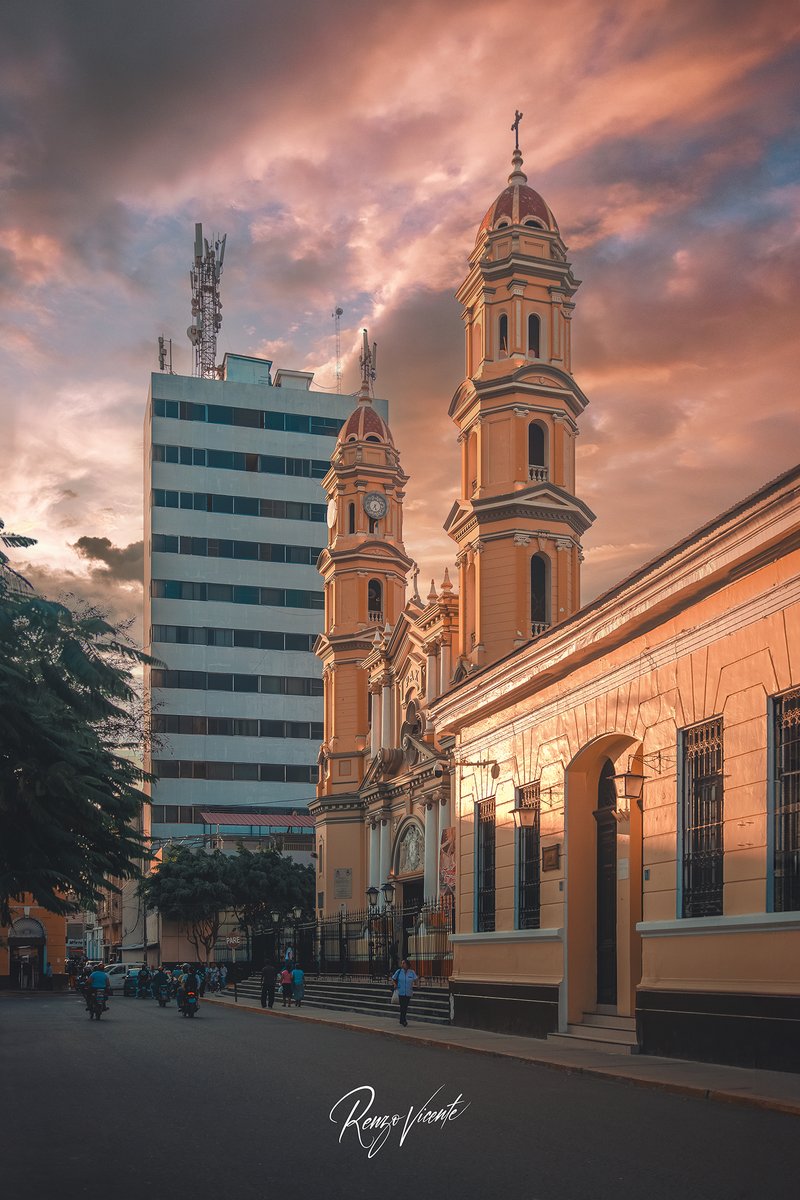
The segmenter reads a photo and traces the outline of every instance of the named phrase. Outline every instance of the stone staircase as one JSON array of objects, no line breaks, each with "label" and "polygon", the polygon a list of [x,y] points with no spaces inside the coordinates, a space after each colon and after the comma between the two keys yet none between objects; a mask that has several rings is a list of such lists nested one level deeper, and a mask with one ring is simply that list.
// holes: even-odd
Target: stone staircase
[{"label": "stone staircase", "polygon": [[[368,981],[344,981],[337,977],[307,977],[305,981],[305,994],[302,1007],[366,1014],[398,1019],[398,1008],[390,1004],[390,989],[387,983],[375,983]],[[423,985],[416,986],[409,1012],[410,1022],[423,1022],[446,1025],[450,1023],[450,996],[448,988]],[[261,990],[260,975],[255,974],[237,985],[239,998],[260,1000]],[[282,999],[279,984],[276,988],[275,1008],[282,1006]],[[233,995],[233,987],[229,984],[227,991],[228,998]]]},{"label": "stone staircase", "polygon": [[582,1022],[578,1024],[568,1024],[566,1033],[550,1033],[547,1038],[548,1042],[577,1049],[598,1051],[606,1053],[638,1054],[638,1044],[636,1035],[635,1018],[608,1013],[584,1013]]}]

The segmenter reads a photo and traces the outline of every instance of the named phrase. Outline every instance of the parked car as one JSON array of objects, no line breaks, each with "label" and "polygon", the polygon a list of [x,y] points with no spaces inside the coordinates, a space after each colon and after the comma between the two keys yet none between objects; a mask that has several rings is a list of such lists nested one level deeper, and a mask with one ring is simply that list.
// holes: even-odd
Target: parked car
[{"label": "parked car", "polygon": [[132,972],[138,974],[139,969],[145,964],[137,963],[116,963],[104,967],[110,979],[112,993],[121,991],[125,994],[128,994],[124,989],[125,982]]}]

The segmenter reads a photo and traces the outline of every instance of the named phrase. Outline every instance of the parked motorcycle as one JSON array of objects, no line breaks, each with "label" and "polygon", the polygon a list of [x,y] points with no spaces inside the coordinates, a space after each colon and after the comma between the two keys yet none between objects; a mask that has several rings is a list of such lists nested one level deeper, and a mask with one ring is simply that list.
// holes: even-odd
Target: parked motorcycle
[{"label": "parked motorcycle", "polygon": [[87,1003],[90,1019],[96,1018],[99,1021],[103,1012],[106,1011],[106,993],[105,989],[91,989],[87,999]]}]

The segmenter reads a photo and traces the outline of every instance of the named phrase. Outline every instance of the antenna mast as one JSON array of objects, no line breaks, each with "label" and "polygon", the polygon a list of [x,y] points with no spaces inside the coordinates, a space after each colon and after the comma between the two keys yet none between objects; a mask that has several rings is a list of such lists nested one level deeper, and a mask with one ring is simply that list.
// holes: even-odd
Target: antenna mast
[{"label": "antenna mast", "polygon": [[334,320],[335,330],[335,369],[336,389],[337,393],[341,394],[342,384],[341,339],[340,324],[340,318],[343,314],[343,308],[336,306],[334,312],[331,314]]},{"label": "antenna mast", "polygon": [[361,388],[359,394],[360,399],[369,400],[376,377],[377,353],[377,346],[374,341],[370,349],[367,329],[362,329],[362,353],[360,359],[362,377]]},{"label": "antenna mast", "polygon": [[201,223],[195,224],[195,244],[194,263],[190,272],[193,322],[186,331],[195,351],[194,375],[198,377],[216,378],[216,352],[217,334],[221,326],[220,280],[225,252],[226,236],[213,238],[211,244],[203,236]]}]

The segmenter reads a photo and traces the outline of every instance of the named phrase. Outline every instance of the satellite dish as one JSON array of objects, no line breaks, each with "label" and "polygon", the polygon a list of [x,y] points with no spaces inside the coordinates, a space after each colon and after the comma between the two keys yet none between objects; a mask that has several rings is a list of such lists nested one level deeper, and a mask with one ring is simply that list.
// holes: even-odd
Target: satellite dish
[{"label": "satellite dish", "polygon": [[201,331],[196,325],[190,325],[187,329],[187,335],[192,345],[196,346],[201,339]]}]

